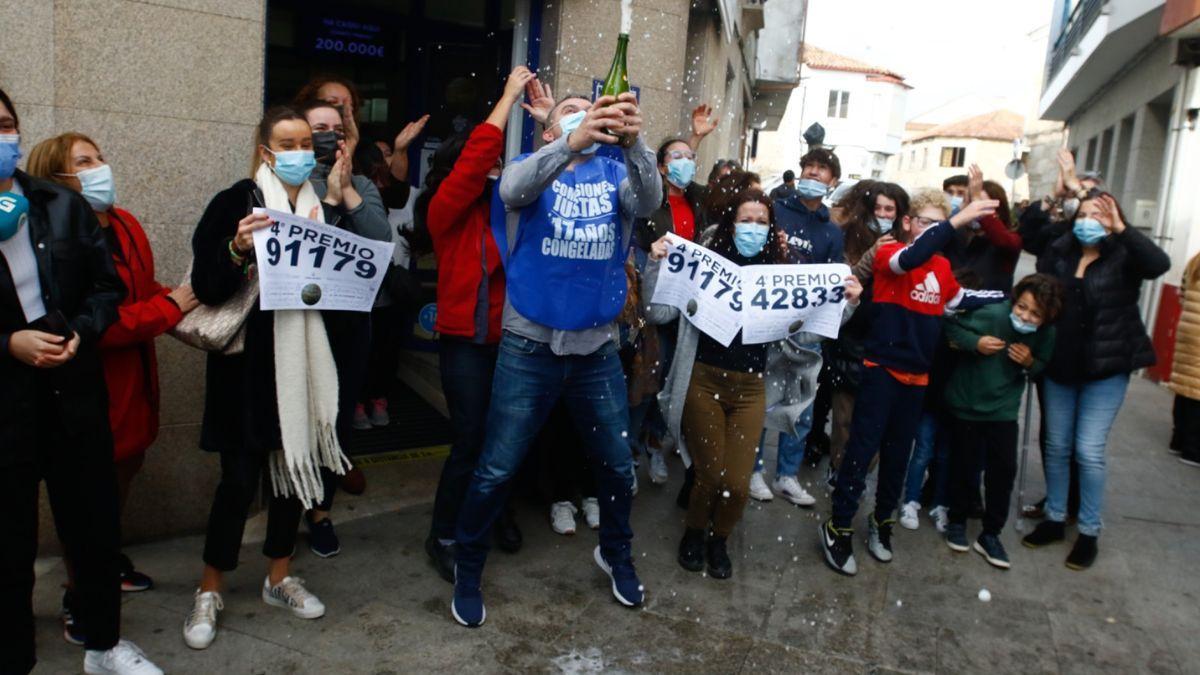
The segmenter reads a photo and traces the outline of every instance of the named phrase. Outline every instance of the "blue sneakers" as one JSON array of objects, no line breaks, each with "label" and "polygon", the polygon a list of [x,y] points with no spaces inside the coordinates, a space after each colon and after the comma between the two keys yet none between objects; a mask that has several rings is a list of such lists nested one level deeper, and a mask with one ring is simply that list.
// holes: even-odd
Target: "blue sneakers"
[{"label": "blue sneakers", "polygon": [[971,549],[966,536],[966,527],[964,523],[956,523],[952,522],[947,525],[945,533],[945,541],[948,547],[957,552],[966,552]]},{"label": "blue sneakers", "polygon": [[632,561],[627,561],[611,565],[604,557],[599,546],[594,549],[594,558],[598,566],[608,575],[612,582],[612,592],[615,598],[623,605],[631,608],[640,606],[643,601],[644,589],[637,576]]},{"label": "blue sneakers", "polygon": [[457,566],[455,566],[455,582],[454,595],[451,607],[453,617],[458,623],[466,627],[473,628],[481,626],[486,619],[486,611],[483,601],[480,580],[477,576],[467,575],[459,576]]}]

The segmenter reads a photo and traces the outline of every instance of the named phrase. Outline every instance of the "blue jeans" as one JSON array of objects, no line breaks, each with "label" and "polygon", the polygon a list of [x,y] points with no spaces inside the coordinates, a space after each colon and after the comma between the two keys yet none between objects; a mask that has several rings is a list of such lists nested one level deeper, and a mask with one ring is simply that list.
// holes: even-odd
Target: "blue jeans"
[{"label": "blue jeans", "polygon": [[[780,432],[778,443],[776,477],[793,476],[797,475],[804,458],[806,447],[806,440],[813,424],[813,406],[809,405],[801,414],[796,423],[796,435]],[[764,472],[763,453],[767,431],[764,429],[758,445],[755,472]]]},{"label": "blue jeans", "polygon": [[950,447],[950,427],[938,413],[926,411],[921,415],[911,458],[908,465],[904,502],[920,502],[922,489],[927,469],[929,468],[934,487],[931,508],[947,505]]},{"label": "blue jeans", "polygon": [[1044,382],[1046,439],[1045,470],[1047,483],[1046,518],[1054,522],[1065,521],[1073,447],[1079,471],[1080,491],[1080,508],[1078,516],[1078,530],[1080,534],[1098,536],[1102,528],[1102,517],[1106,476],[1106,447],[1107,437],[1123,402],[1130,378],[1126,373],[1099,380],[1075,384],[1062,384],[1046,376]]},{"label": "blue jeans", "polygon": [[865,370],[856,398],[849,439],[836,477],[832,500],[832,524],[838,528],[849,528],[856,513],[873,457],[880,455],[874,515],[878,523],[893,517],[902,489],[910,450],[921,413],[925,387],[900,383],[882,367],[870,367]]},{"label": "blue jeans", "polygon": [[498,352],[496,345],[476,344],[467,340],[444,336],[439,340],[441,381],[448,408],[452,430],[452,441],[450,453],[444,463],[436,491],[430,535],[440,540],[453,540],[460,508],[483,445],[485,428]]},{"label": "blue jeans", "polygon": [[460,510],[456,534],[456,562],[459,575],[480,578],[490,545],[490,529],[507,501],[511,481],[556,402],[562,398],[582,439],[596,478],[597,495],[600,508],[600,547],[610,565],[630,561],[632,532],[629,521],[632,495],[632,459],[627,441],[629,419],[626,386],[616,345],[609,342],[590,355],[556,356],[547,345],[505,331],[499,348],[483,448]]}]

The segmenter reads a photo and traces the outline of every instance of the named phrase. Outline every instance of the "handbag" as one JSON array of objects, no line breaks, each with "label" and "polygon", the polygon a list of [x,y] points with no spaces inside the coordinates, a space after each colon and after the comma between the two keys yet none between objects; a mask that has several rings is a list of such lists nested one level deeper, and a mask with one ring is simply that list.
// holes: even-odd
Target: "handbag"
[{"label": "handbag", "polygon": [[[259,286],[254,275],[250,274],[232,296],[222,304],[213,306],[201,304],[186,316],[168,333],[185,344],[205,351],[231,355],[243,353],[245,344],[246,320],[258,300]],[[248,212],[255,207],[264,205],[264,197],[257,186],[248,197]],[[193,258],[181,283],[191,283],[194,262]]]},{"label": "handbag", "polygon": [[[259,287],[254,279],[246,279],[232,297],[220,305],[212,306],[201,304],[188,314],[170,331],[171,335],[185,344],[205,351],[231,355],[242,353],[245,345],[246,319],[258,300]],[[182,283],[190,283],[194,261],[190,265]]]}]

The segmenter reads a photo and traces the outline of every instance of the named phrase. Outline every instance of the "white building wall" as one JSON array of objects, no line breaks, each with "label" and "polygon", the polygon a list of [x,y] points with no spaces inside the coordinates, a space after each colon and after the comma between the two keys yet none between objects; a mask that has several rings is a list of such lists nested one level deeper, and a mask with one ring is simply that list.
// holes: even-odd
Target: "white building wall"
[{"label": "white building wall", "polygon": [[[789,169],[798,170],[798,160],[808,148],[802,138],[803,131],[815,121],[826,129],[825,145],[833,147],[841,163],[843,177],[870,178],[875,170],[883,170],[888,155],[899,151],[904,125],[907,88],[894,83],[868,80],[866,74],[814,69],[804,66],[801,71],[802,84],[792,93],[778,131],[759,133],[758,154],[753,166],[765,179]],[[829,117],[829,91],[849,92],[849,101],[847,118]]]}]

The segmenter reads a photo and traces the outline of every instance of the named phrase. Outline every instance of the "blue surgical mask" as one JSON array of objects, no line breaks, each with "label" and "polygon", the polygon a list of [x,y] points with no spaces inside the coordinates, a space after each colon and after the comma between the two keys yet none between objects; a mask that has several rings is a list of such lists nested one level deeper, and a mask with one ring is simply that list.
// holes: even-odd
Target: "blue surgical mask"
[{"label": "blue surgical mask", "polygon": [[828,191],[828,186],[821,182],[813,179],[805,178],[798,181],[795,189],[799,197],[806,200],[820,198],[824,197]]},{"label": "blue surgical mask", "polygon": [[29,202],[24,196],[10,192],[2,192],[0,196],[0,241],[5,241],[12,238],[19,230],[22,223],[26,220],[29,207]]},{"label": "blue surgical mask", "polygon": [[1073,232],[1076,238],[1084,245],[1094,245],[1100,242],[1109,234],[1101,223],[1097,220],[1089,218],[1080,218],[1075,221],[1073,228]]},{"label": "blue surgical mask", "polygon": [[295,187],[302,185],[308,179],[316,165],[315,156],[313,150],[299,150],[275,152],[267,148],[268,152],[275,156],[276,160],[272,170],[283,183]]},{"label": "blue surgical mask", "polygon": [[681,189],[686,188],[692,181],[696,172],[696,165],[694,159],[684,158],[680,158],[669,161],[667,165],[668,170],[667,179],[674,186]]},{"label": "blue surgical mask", "polygon": [[110,165],[105,164],[81,171],[74,174],[62,173],[57,175],[74,176],[79,180],[81,185],[81,194],[95,211],[105,211],[112,207],[115,201],[115,191],[114,178]]},{"label": "blue surgical mask", "polygon": [[951,217],[957,214],[961,209],[963,205],[963,197],[959,196],[950,196],[949,199],[951,207]]},{"label": "blue surgical mask", "polygon": [[[586,116],[588,111],[583,110],[563,116],[557,124],[561,127],[563,136],[568,136],[579,127]],[[599,148],[599,143],[593,143],[593,145],[581,151],[582,154],[594,154]]]},{"label": "blue surgical mask", "polygon": [[894,224],[894,220],[892,219],[882,218],[876,217],[875,220],[878,231],[882,234],[887,234],[892,228]]},{"label": "blue surgical mask", "polygon": [[14,174],[18,162],[22,156],[19,146],[20,136],[14,133],[12,134],[0,134],[0,180],[6,180]]},{"label": "blue surgical mask", "polygon": [[1013,311],[1010,316],[1011,325],[1016,332],[1022,334],[1030,334],[1035,333],[1038,329],[1038,325],[1026,322],[1019,317]]},{"label": "blue surgical mask", "polygon": [[752,222],[739,222],[734,225],[735,230],[733,239],[736,248],[743,257],[752,258],[761,252],[767,241],[769,226]]}]

